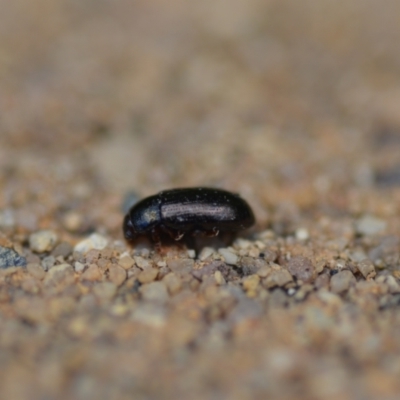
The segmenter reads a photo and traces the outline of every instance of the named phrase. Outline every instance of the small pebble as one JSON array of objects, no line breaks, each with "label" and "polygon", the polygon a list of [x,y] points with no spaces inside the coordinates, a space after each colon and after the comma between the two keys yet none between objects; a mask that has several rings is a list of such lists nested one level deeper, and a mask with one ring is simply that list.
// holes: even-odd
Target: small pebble
[{"label": "small pebble", "polygon": [[141,269],[145,269],[151,267],[151,265],[152,265],[150,261],[140,256],[134,256],[134,260],[137,266]]},{"label": "small pebble", "polygon": [[117,290],[117,286],[112,282],[100,282],[93,287],[93,293],[99,298],[105,300],[111,300],[116,294]]},{"label": "small pebble", "polygon": [[41,280],[45,278],[46,273],[42,266],[39,264],[34,263],[31,263],[27,264],[27,270],[30,274],[32,276],[37,279]]},{"label": "small pebble", "polygon": [[65,228],[71,232],[78,232],[83,224],[83,218],[82,214],[79,213],[74,211],[69,211],[71,212],[66,213],[63,218],[63,224]]},{"label": "small pebble", "polygon": [[194,267],[194,260],[190,259],[169,259],[171,260],[167,260],[167,265],[169,269],[173,272],[182,276],[182,275],[186,275],[191,273]]},{"label": "small pebble", "polygon": [[297,240],[304,241],[309,239],[309,233],[307,229],[305,228],[300,228],[295,231],[295,236]]},{"label": "small pebble", "polygon": [[180,277],[175,274],[175,273],[172,272],[168,274],[163,278],[163,281],[166,285],[169,292],[172,295],[177,293],[181,290],[182,286],[182,281]]},{"label": "small pebble", "polygon": [[222,271],[216,270],[214,274],[214,278],[217,284],[221,286],[226,284],[226,281],[223,276],[221,272]]},{"label": "small pebble", "polygon": [[134,311],[132,316],[134,320],[144,324],[152,327],[157,328],[161,327],[165,325],[166,317],[166,313],[164,308],[158,304],[150,303],[145,303],[138,306]]},{"label": "small pebble", "polygon": [[107,245],[108,244],[108,240],[103,236],[99,234],[95,233],[94,233],[87,238],[79,242],[74,248],[74,252],[76,252],[84,254],[93,249],[100,250],[104,249]]},{"label": "small pebble", "polygon": [[110,281],[114,283],[115,285],[119,286],[123,283],[124,283],[127,277],[127,273],[125,269],[119,265],[112,264],[109,269],[109,277]]},{"label": "small pebble", "polygon": [[72,254],[73,249],[71,245],[67,242],[61,242],[54,248],[51,254],[55,257],[61,256],[65,258],[66,258],[71,254]]},{"label": "small pebble", "polygon": [[31,250],[35,252],[40,253],[51,251],[54,247],[58,239],[56,233],[50,230],[44,230],[33,233],[29,236],[29,245]]},{"label": "small pebble", "polygon": [[312,280],[314,272],[314,268],[312,263],[308,258],[301,256],[296,256],[291,258],[288,262],[287,266],[288,270],[291,274],[293,276],[298,280],[306,283]]},{"label": "small pebble", "polygon": [[399,285],[394,277],[390,275],[386,276],[379,276],[376,280],[377,283],[383,283],[387,285],[390,293],[400,293],[400,285]]},{"label": "small pebble", "polygon": [[247,291],[255,291],[257,288],[260,282],[260,277],[257,275],[250,275],[243,280],[243,288]]},{"label": "small pebble", "polygon": [[292,275],[286,270],[282,269],[275,270],[273,269],[266,279],[265,278],[264,284],[266,288],[271,288],[277,286],[284,286],[289,283],[293,281]]},{"label": "small pebble", "polygon": [[333,293],[337,293],[339,294],[346,291],[357,282],[354,276],[351,271],[347,270],[343,270],[332,276],[330,282],[331,290]]},{"label": "small pebble", "polygon": [[49,286],[61,283],[61,282],[65,284],[69,284],[74,282],[74,271],[71,265],[67,264],[62,264],[52,267],[46,274],[44,281],[45,284]]},{"label": "small pebble", "polygon": [[192,259],[194,259],[196,255],[196,254],[195,250],[192,249],[188,249],[187,252],[188,257]]},{"label": "small pebble", "polygon": [[228,265],[237,265],[239,258],[237,255],[230,250],[226,248],[220,248],[218,251],[223,257],[225,261]]},{"label": "small pebble", "polygon": [[355,226],[356,231],[358,234],[368,236],[378,234],[382,232],[386,229],[386,221],[370,215],[366,215],[356,221]]},{"label": "small pebble", "polygon": [[96,264],[91,264],[83,273],[81,276],[81,279],[84,280],[93,281],[100,280],[102,276],[102,274],[99,268]]},{"label": "small pebble", "polygon": [[161,302],[163,303],[167,301],[169,297],[168,293],[167,288],[164,282],[160,281],[157,281],[142,285],[139,289],[140,293],[141,293],[144,300],[151,301]]},{"label": "small pebble", "polygon": [[55,257],[53,256],[47,256],[49,257],[45,257],[41,262],[42,267],[47,271],[47,270],[51,269],[54,265],[56,261]]},{"label": "small pebble", "polygon": [[134,265],[135,261],[130,255],[126,254],[125,255],[121,255],[121,257],[118,262],[119,265],[126,270],[130,269]]},{"label": "small pebble", "polygon": [[139,282],[143,284],[153,282],[156,278],[158,274],[158,269],[152,268],[148,268],[140,272],[137,278],[139,281]]},{"label": "small pebble", "polygon": [[364,260],[359,262],[357,265],[357,267],[358,269],[365,279],[375,278],[376,274],[375,268],[372,262],[368,259],[364,259]]},{"label": "small pebble", "polygon": [[210,247],[204,247],[201,251],[198,257],[199,259],[199,260],[203,261],[207,259],[209,257],[214,253],[214,249]]},{"label": "small pebble", "polygon": [[76,261],[74,264],[74,268],[76,272],[82,272],[85,268],[85,264],[84,264],[80,262]]},{"label": "small pebble", "polygon": [[10,228],[14,227],[15,223],[15,219],[13,211],[10,209],[3,209],[5,210],[0,210],[0,227],[4,229]]},{"label": "small pebble", "polygon": [[248,253],[249,256],[254,258],[258,258],[260,254],[260,250],[258,248],[254,248],[254,247],[250,249]]},{"label": "small pebble", "polygon": [[10,248],[0,246],[0,269],[3,268],[8,268],[14,266],[25,266],[27,263],[26,258],[19,255],[17,252]]},{"label": "small pebble", "polygon": [[258,269],[257,274],[258,275],[262,278],[266,278],[271,271],[271,267],[270,267],[267,265],[263,265]]},{"label": "small pebble", "polygon": [[240,248],[243,249],[247,249],[253,244],[249,241],[244,239],[240,239],[240,238],[235,240],[235,245]]}]

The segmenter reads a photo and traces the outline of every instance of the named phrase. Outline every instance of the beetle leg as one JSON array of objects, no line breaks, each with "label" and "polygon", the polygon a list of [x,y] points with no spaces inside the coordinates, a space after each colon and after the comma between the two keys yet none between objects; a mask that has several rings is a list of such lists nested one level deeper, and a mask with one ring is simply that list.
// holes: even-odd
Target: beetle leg
[{"label": "beetle leg", "polygon": [[179,241],[184,235],[184,232],[178,231],[173,231],[172,233],[171,231],[171,236],[175,241]]},{"label": "beetle leg", "polygon": [[151,237],[154,243],[155,242],[156,244],[160,244],[161,242],[160,236],[158,231],[156,229],[152,229],[151,233]]},{"label": "beetle leg", "polygon": [[206,231],[206,236],[211,237],[217,236],[219,234],[219,230],[218,229],[214,227],[212,230],[208,231]]}]

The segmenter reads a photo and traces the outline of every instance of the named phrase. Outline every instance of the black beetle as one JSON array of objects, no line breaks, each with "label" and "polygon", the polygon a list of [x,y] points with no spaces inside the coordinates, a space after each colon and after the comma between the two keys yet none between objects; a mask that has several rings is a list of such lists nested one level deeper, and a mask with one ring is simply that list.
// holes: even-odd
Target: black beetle
[{"label": "black beetle", "polygon": [[252,210],[245,200],[238,195],[221,189],[198,187],[167,190],[141,200],[130,209],[124,219],[123,228],[124,235],[127,240],[132,240],[140,236],[149,234],[155,242],[160,242],[160,233],[165,232],[175,240],[179,240],[187,233],[194,234],[203,233],[209,236],[217,236],[220,231],[233,233],[247,228],[253,225],[255,220]]}]

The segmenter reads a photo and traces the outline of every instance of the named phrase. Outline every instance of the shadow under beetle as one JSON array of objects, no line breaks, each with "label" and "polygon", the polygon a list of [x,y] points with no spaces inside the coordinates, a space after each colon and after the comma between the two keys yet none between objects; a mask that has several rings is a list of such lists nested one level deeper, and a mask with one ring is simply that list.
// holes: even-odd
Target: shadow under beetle
[{"label": "shadow under beetle", "polygon": [[141,236],[150,236],[153,241],[159,243],[161,234],[166,233],[173,239],[178,241],[186,234],[196,235],[203,234],[210,236],[216,236],[221,232],[233,233],[251,227],[255,222],[254,215],[248,203],[238,195],[224,190],[212,188],[197,187],[193,188],[171,189],[143,199],[134,205],[125,216],[123,224],[123,231],[125,238],[129,241]]}]

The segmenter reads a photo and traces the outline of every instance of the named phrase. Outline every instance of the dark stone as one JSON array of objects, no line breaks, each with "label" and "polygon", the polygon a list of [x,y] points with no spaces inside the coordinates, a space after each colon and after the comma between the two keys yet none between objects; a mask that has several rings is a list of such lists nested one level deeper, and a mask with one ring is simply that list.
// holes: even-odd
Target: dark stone
[{"label": "dark stone", "polygon": [[13,249],[0,246],[0,268],[4,269],[7,268],[15,266],[26,266],[27,262],[26,263],[26,258],[21,256],[16,252]]}]

